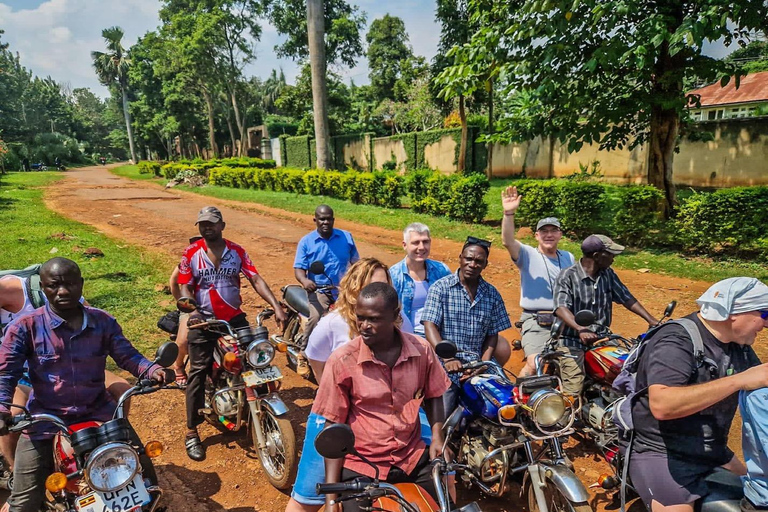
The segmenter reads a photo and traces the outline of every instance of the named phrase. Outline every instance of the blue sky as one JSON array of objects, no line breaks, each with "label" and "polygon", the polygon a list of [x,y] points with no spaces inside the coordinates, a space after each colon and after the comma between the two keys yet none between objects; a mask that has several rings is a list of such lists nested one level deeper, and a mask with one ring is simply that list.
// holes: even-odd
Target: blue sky
[{"label": "blue sky", "polygon": [[[126,34],[124,44],[130,47],[141,35],[159,26],[157,14],[161,0],[0,0],[0,29],[6,30],[1,40],[10,44],[11,50],[20,53],[22,63],[36,74],[42,76],[50,75],[57,81],[76,87],[88,87],[101,96],[108,94],[106,89],[100,86],[91,68],[90,51],[102,49],[101,28],[117,25],[123,28]],[[434,56],[439,36],[439,27],[434,20],[434,0],[398,0],[389,2],[380,0],[353,0],[367,15],[368,22],[389,13],[404,20],[414,52],[430,59]],[[296,63],[288,59],[277,59],[272,48],[283,39],[264,21],[262,39],[256,46],[257,60],[246,69],[246,75],[267,77],[272,69],[283,68],[290,83],[299,71]],[[368,82],[366,61],[363,56],[354,69],[336,69],[342,76],[359,84]]]},{"label": "blue sky", "polygon": [[[56,80],[73,88],[86,87],[103,96],[107,94],[106,89],[99,85],[91,67],[90,51],[104,48],[100,33],[103,28],[115,25],[121,26],[126,34],[124,44],[129,47],[143,34],[159,25],[157,14],[161,0],[0,0],[0,29],[6,30],[2,41],[9,43],[12,51],[20,53],[22,63],[39,76],[51,76]],[[435,53],[439,35],[439,28],[434,19],[434,0],[350,0],[367,14],[368,23],[388,13],[403,19],[415,53],[431,60]],[[295,62],[275,57],[273,49],[282,39],[273,28],[264,21],[261,41],[256,46],[257,60],[246,69],[246,75],[267,77],[271,71],[282,67],[291,83],[299,70]],[[362,56],[354,69],[336,69],[342,76],[359,84],[368,82],[367,60]],[[718,57],[729,52],[721,45],[708,46],[707,53]]]}]

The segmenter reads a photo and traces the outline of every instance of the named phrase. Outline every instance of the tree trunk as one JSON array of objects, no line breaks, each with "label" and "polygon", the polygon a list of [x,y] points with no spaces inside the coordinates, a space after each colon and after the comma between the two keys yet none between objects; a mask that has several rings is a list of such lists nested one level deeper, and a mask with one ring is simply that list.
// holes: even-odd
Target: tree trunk
[{"label": "tree trunk", "polygon": [[651,110],[650,135],[648,154],[648,183],[664,192],[665,198],[663,215],[668,219],[677,203],[675,186],[673,180],[673,165],[674,153],[680,126],[679,117],[675,109],[664,109],[660,106],[653,106]]},{"label": "tree trunk", "polygon": [[209,142],[212,154],[214,158],[219,158],[219,154],[215,139],[214,111],[212,99],[210,94],[208,90],[204,88],[203,93],[207,108],[208,114],[209,138]]},{"label": "tree trunk", "polygon": [[461,135],[457,169],[459,173],[464,173],[465,169],[468,137],[468,128],[465,107],[465,99],[464,95],[459,95],[459,113],[461,125]]},{"label": "tree trunk", "polygon": [[[493,80],[489,80],[487,84],[488,104],[488,135],[492,136],[495,132],[494,113]],[[487,145],[487,168],[486,175],[489,180],[493,177],[493,153],[494,143],[490,140]]]},{"label": "tree trunk", "polygon": [[122,86],[122,102],[128,137],[131,156],[133,164],[138,164],[134,139],[132,130],[130,113],[129,110],[129,105],[126,88]]},{"label": "tree trunk", "polygon": [[[238,156],[243,156],[245,149],[246,134],[245,127],[245,121],[243,118],[242,121],[236,98],[236,95],[233,88],[231,95],[231,100],[235,116],[235,121],[240,133],[240,138],[241,142],[240,146],[238,150]],[[235,147],[233,146],[233,152]]]},{"label": "tree trunk", "polygon": [[316,166],[320,169],[329,169],[331,164],[329,142],[330,136],[328,123],[327,102],[326,67],[324,36],[324,9],[323,0],[307,0],[308,41],[312,82],[313,107],[316,147],[317,161]]},{"label": "tree trunk", "polygon": [[[230,135],[232,147],[231,152],[231,156],[235,156],[235,152],[237,149],[237,141],[236,136],[230,117],[227,115],[226,117],[228,128]],[[238,157],[240,154],[238,150]]]}]

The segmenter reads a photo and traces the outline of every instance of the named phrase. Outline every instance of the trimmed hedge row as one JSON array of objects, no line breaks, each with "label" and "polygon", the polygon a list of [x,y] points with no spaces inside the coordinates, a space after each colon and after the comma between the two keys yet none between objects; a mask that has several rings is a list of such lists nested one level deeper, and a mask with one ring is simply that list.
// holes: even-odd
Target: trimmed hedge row
[{"label": "trimmed hedge row", "polygon": [[597,231],[599,229],[605,203],[605,186],[599,183],[587,181],[559,180],[531,180],[520,183],[517,187],[523,198],[518,214],[519,220],[522,225],[534,226],[539,219],[550,216],[555,216],[560,219],[564,231],[581,237]]},{"label": "trimmed hedge row", "polygon": [[168,179],[174,179],[180,171],[192,170],[201,175],[214,168],[223,166],[231,168],[254,168],[271,169],[276,167],[275,161],[256,158],[241,157],[239,158],[232,158],[208,160],[207,161],[199,159],[189,160],[181,160],[163,165],[161,168],[162,175]]},{"label": "trimmed hedge row", "polygon": [[481,221],[488,210],[484,197],[490,185],[487,179],[480,175],[461,176],[457,175],[446,176],[433,171],[419,172],[424,184],[415,191],[405,183],[413,183],[413,176],[404,177],[392,172],[374,172],[302,170],[286,168],[270,169],[249,168],[245,169],[220,166],[209,170],[209,184],[237,188],[248,188],[314,195],[323,195],[348,200],[357,204],[366,204],[398,209],[406,190],[410,192],[414,211],[448,216],[453,219],[471,222]]},{"label": "trimmed hedge row", "polygon": [[160,176],[161,174],[162,163],[157,161],[140,161],[138,165],[138,170],[140,174],[152,174],[155,176]]}]

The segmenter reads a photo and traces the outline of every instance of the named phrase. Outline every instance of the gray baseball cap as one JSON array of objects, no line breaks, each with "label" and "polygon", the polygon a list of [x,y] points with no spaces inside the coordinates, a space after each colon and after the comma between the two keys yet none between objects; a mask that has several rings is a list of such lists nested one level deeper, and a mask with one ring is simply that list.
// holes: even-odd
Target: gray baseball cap
[{"label": "gray baseball cap", "polygon": [[594,234],[587,237],[582,243],[581,248],[583,253],[590,254],[602,251],[606,251],[615,255],[620,254],[625,250],[625,246],[616,243],[610,238],[604,235],[598,235]]},{"label": "gray baseball cap", "polygon": [[541,219],[537,224],[536,231],[537,231],[548,225],[554,226],[561,230],[561,224],[559,220],[555,217],[549,217]]},{"label": "gray baseball cap", "polygon": [[219,209],[213,206],[206,206],[199,212],[196,224],[205,221],[215,223],[223,221],[222,215]]}]

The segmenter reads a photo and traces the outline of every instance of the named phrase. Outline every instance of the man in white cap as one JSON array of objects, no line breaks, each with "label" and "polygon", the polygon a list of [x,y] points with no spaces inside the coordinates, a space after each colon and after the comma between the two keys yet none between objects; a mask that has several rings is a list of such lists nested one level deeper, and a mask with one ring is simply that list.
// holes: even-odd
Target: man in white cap
[{"label": "man in white cap", "polygon": [[555,217],[542,218],[536,225],[535,237],[538,243],[536,248],[522,243],[515,238],[515,227],[514,218],[522,197],[513,185],[501,192],[504,215],[501,226],[502,240],[513,261],[520,271],[521,281],[520,306],[523,310],[519,323],[526,363],[519,373],[521,377],[534,374],[536,356],[541,353],[550,337],[550,328],[554,318],[554,303],[553,294],[555,281],[562,270],[572,266],[576,260],[571,252],[558,249],[558,243],[562,237],[561,222]]},{"label": "man in white cap", "polygon": [[[599,339],[603,330],[611,325],[613,303],[617,303],[644,319],[651,327],[658,324],[658,320],[653,317],[631,293],[611,267],[615,256],[621,253],[626,248],[604,235],[589,235],[581,244],[583,256],[576,264],[560,273],[555,284],[554,300],[557,316],[562,319],[565,325],[559,341],[559,350],[570,356],[560,359],[560,371],[563,384],[563,390],[567,395],[577,396],[581,393],[584,380],[584,349]],[[596,320],[594,325],[587,328],[577,325],[574,314],[582,310],[590,310],[595,314]]]},{"label": "man in white cap", "polygon": [[738,475],[746,474],[746,467],[727,446],[729,430],[738,404],[738,391],[768,387],[768,365],[760,363],[751,347],[760,331],[768,325],[768,286],[754,278],[731,278],[715,283],[697,301],[701,309],[685,317],[694,323],[703,342],[703,352],[696,353],[691,335],[684,327],[675,323],[664,324],[650,336],[640,357],[636,379],[636,390],[647,388],[647,392],[639,393],[633,403],[634,438],[629,459],[629,471],[633,486],[652,512],[692,512],[696,501],[711,494],[713,490],[705,479],[718,468],[724,468]]}]

